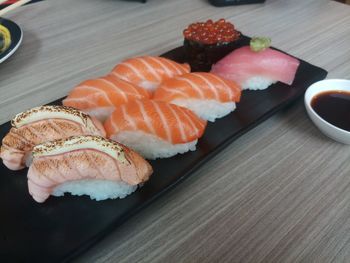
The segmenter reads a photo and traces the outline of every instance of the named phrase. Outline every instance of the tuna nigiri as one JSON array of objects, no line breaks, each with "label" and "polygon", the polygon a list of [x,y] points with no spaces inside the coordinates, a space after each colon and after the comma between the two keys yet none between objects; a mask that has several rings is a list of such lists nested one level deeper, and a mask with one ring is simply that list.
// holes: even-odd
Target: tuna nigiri
[{"label": "tuna nigiri", "polygon": [[195,150],[197,141],[203,134],[206,126],[206,121],[199,118],[191,111],[182,107],[164,102],[148,100],[137,100],[124,104],[117,108],[111,116],[104,124],[108,138],[123,143],[141,154],[144,158],[152,159],[170,157],[179,153],[183,153],[191,150]]},{"label": "tuna nigiri", "polygon": [[61,106],[42,106],[28,110],[17,115],[11,122],[12,127],[8,134],[3,138],[0,152],[0,156],[3,160],[3,162],[10,170],[18,170],[24,168],[30,153],[35,145],[43,142],[68,137],[74,135],[81,135],[85,134],[96,135],[105,135],[104,129],[101,123],[97,120],[88,116],[87,114],[72,108]]},{"label": "tuna nigiri", "polygon": [[153,98],[155,100],[160,100],[186,107],[196,113],[200,118],[211,121],[215,121],[216,118],[220,118],[228,114],[236,108],[236,102],[239,102],[241,93],[241,89],[235,82],[224,79],[214,74],[201,72],[197,72],[195,73],[189,73],[169,79],[164,81],[156,91]]},{"label": "tuna nigiri", "polygon": [[[243,89],[250,89],[254,90],[261,89],[265,89],[270,85],[278,81],[290,85],[293,83],[298,67],[300,63],[299,60],[279,51],[264,46],[261,39],[258,38],[251,41],[251,46],[246,46],[235,50],[215,64],[212,68],[211,72],[228,79],[235,81],[241,85]],[[262,46],[262,48],[256,48],[256,45]]]},{"label": "tuna nigiri", "polygon": [[140,87],[111,75],[100,77],[101,78],[87,80],[81,83],[70,92],[67,98],[63,100],[63,105],[73,107],[82,110],[90,115],[95,117],[102,121],[103,121],[114,111],[115,107],[121,104],[129,102],[130,100],[137,99],[149,98],[150,94]]},{"label": "tuna nigiri", "polygon": [[126,147],[122,145],[99,136],[75,136],[46,143],[35,146],[33,150],[33,161],[29,168],[28,175],[28,184],[29,192],[35,200],[40,203],[45,201],[50,195],[61,196],[68,192],[74,195],[89,195],[91,199],[102,200],[109,198],[122,198],[136,190],[138,185],[148,180],[152,172],[152,167],[139,155]]},{"label": "tuna nigiri", "polygon": [[157,87],[164,79],[171,78],[177,75],[181,75],[190,72],[190,67],[187,63],[183,64],[180,64],[169,59],[161,57],[145,56],[128,59],[123,61],[119,64],[112,70],[111,74],[130,82],[143,88],[150,91],[154,91]]}]

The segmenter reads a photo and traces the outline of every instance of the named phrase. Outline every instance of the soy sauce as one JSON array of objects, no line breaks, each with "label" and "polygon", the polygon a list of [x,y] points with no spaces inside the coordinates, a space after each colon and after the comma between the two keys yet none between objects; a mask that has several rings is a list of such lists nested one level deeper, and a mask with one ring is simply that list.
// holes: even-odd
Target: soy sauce
[{"label": "soy sauce", "polygon": [[323,92],[317,95],[313,98],[311,102],[311,106],[317,114],[325,120],[333,125],[345,130],[350,131],[350,92],[336,90],[332,91]]}]

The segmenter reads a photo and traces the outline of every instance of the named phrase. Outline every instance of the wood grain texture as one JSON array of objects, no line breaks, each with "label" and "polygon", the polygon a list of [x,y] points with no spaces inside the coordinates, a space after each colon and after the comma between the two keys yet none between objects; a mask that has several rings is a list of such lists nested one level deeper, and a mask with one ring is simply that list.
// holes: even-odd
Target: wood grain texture
[{"label": "wood grain texture", "polygon": [[[189,179],[131,219],[79,258],[78,262],[296,262],[350,262],[350,148],[327,139],[310,123],[301,102],[271,118],[240,138],[200,169]],[[134,2],[110,0],[98,1],[94,0],[58,1],[50,0],[23,7],[8,16],[20,24],[24,31],[23,45],[11,59],[0,65],[0,123],[5,122],[20,110],[52,101],[67,94],[72,87],[83,80],[105,74],[121,59],[138,54],[159,54],[180,45],[182,41],[181,32],[186,25],[197,20],[225,18],[233,22],[246,35],[265,35],[273,38],[273,45],[294,55],[328,70],[330,78],[350,78],[350,7],[333,1],[323,0],[269,0],[263,5],[250,5],[221,8],[212,7],[204,0],[178,0],[174,1],[150,0],[145,4]]]}]

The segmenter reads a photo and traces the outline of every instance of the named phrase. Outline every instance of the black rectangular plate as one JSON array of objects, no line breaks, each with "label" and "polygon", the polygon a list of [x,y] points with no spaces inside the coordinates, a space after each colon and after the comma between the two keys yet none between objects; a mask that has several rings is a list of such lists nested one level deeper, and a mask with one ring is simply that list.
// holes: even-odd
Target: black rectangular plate
[{"label": "black rectangular plate", "polygon": [[[244,91],[236,111],[231,114],[208,125],[205,135],[199,140],[196,151],[166,159],[157,160],[151,162],[154,169],[154,173],[150,180],[140,189],[123,200],[110,200],[99,202],[93,201],[86,197],[73,197],[69,195],[59,198],[51,197],[43,204],[36,203],[29,194],[27,189],[26,170],[14,172],[9,170],[0,163],[0,205],[1,209],[0,226],[0,256],[1,262],[56,262],[67,261],[80,254],[131,216],[192,174],[199,167],[233,141],[278,111],[290,104],[303,95],[307,87],[313,83],[326,77],[327,71],[301,60],[300,64],[292,87],[278,83],[263,91]],[[162,55],[180,62],[185,62],[183,47],[179,47]],[[0,126],[0,138],[3,138],[10,128],[10,123]],[[58,104],[61,100],[53,103]],[[247,44],[249,39],[245,38]]]},{"label": "black rectangular plate", "polygon": [[264,3],[266,1],[264,0],[209,0],[210,3],[215,6],[220,7],[234,5],[254,4],[260,3]]}]

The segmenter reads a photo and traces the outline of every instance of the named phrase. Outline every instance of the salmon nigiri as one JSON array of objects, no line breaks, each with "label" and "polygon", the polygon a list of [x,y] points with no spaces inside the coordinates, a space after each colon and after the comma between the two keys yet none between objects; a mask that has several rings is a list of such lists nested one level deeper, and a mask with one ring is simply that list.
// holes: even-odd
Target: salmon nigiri
[{"label": "salmon nigiri", "polygon": [[122,198],[136,190],[138,185],[148,180],[152,172],[152,168],[149,163],[136,153],[122,145],[99,136],[74,136],[68,138],[45,143],[35,146],[33,150],[33,161],[28,172],[28,184],[29,192],[35,200],[40,203],[45,201],[50,195],[61,196],[66,192],[76,195],[89,195],[91,199],[102,200],[110,198]]},{"label": "salmon nigiri", "polygon": [[191,111],[182,107],[164,102],[148,100],[136,100],[126,104],[124,104],[117,108],[104,124],[108,138],[123,143],[136,151],[146,158],[151,159],[170,157],[179,153],[183,153],[191,150],[195,150],[197,141],[203,134],[206,126],[206,122],[198,117]]},{"label": "salmon nigiri", "polygon": [[252,39],[250,46],[246,46],[235,50],[214,65],[213,66],[211,72],[219,75],[225,78],[235,81],[241,85],[243,89],[250,89],[254,90],[261,89],[265,89],[272,84],[278,81],[290,85],[293,83],[300,61],[297,59],[279,51],[269,48],[269,41],[264,38]]},{"label": "salmon nigiri", "polygon": [[74,135],[81,135],[85,134],[92,135],[105,135],[104,129],[101,123],[97,120],[78,110],[72,108],[61,106],[43,106],[39,107],[36,107],[19,114],[11,121],[12,127],[8,134],[3,138],[0,152],[0,156],[3,160],[3,162],[10,170],[18,170],[24,168],[30,153],[35,145],[41,143],[52,140],[68,137]]},{"label": "salmon nigiri", "polygon": [[153,97],[154,100],[160,100],[186,107],[196,113],[200,118],[211,121],[215,121],[216,118],[220,118],[228,114],[236,108],[236,102],[239,102],[241,93],[241,89],[235,82],[224,79],[214,74],[201,72],[197,72],[195,73],[189,73],[169,79],[165,80],[156,91]]},{"label": "salmon nigiri", "polygon": [[111,74],[130,82],[143,88],[150,91],[154,91],[162,81],[168,78],[171,78],[177,75],[181,75],[190,72],[190,67],[187,63],[183,64],[180,64],[169,59],[161,57],[145,56],[127,59],[119,64],[112,70]]},{"label": "salmon nigiri", "polygon": [[63,105],[73,107],[82,110],[90,115],[95,117],[102,121],[103,121],[114,111],[115,107],[121,104],[129,102],[130,100],[137,99],[149,98],[150,94],[140,87],[111,75],[100,77],[101,78],[87,80],[81,83],[70,92],[67,98],[63,100]]}]

